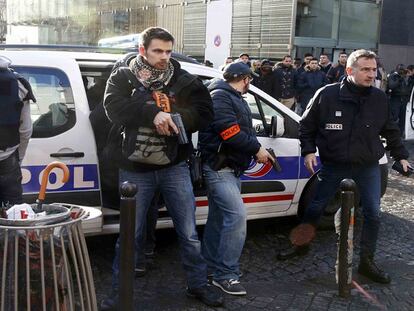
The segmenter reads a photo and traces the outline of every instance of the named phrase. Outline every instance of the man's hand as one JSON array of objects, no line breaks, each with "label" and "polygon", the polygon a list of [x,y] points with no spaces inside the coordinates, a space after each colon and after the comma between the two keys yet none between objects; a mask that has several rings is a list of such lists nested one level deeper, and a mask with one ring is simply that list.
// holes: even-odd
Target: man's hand
[{"label": "man's hand", "polygon": [[274,162],[274,160],[272,156],[269,153],[264,147],[260,147],[259,151],[257,152],[255,156],[256,156],[256,161],[259,163],[267,163],[270,159],[270,161]]},{"label": "man's hand", "polygon": [[403,159],[399,161],[403,168],[404,172],[408,172],[408,167],[411,167],[409,162],[407,160]]},{"label": "man's hand", "polygon": [[311,154],[307,154],[304,159],[304,163],[308,171],[312,174],[314,174],[315,173],[314,168],[315,167],[317,166],[317,162],[316,158],[315,153],[309,153]]},{"label": "man's hand", "polygon": [[165,112],[160,111],[155,117],[153,121],[153,123],[158,133],[158,134],[163,135],[169,136],[174,132],[178,135],[179,131],[172,119],[170,114]]}]

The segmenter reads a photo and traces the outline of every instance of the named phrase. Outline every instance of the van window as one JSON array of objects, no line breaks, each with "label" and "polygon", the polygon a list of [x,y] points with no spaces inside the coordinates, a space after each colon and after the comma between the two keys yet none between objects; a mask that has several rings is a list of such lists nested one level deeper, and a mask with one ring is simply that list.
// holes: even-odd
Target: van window
[{"label": "van window", "polygon": [[30,83],[37,102],[31,102],[31,115],[33,123],[33,138],[50,137],[60,134],[68,130],[74,126],[76,121],[75,112],[75,106],[72,92],[68,78],[64,72],[58,69],[54,68],[26,67],[14,67],[15,71],[27,79]]},{"label": "van window", "polygon": [[255,129],[257,136],[268,137],[270,133],[271,122],[272,116],[278,116],[282,117],[284,123],[285,131],[283,137],[288,138],[298,138],[298,123],[292,119],[286,114],[277,109],[275,106],[260,96],[249,91],[249,93],[244,94],[243,97],[247,102],[251,110],[253,119],[253,126]]}]

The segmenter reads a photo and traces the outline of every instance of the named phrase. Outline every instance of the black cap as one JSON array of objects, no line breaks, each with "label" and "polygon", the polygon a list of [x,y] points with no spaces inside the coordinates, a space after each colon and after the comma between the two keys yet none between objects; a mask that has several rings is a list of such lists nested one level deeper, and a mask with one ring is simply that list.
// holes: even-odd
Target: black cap
[{"label": "black cap", "polygon": [[398,64],[396,67],[396,71],[405,70],[405,68],[404,64]]},{"label": "black cap", "polygon": [[242,62],[235,62],[237,63],[232,63],[226,66],[224,70],[224,76],[231,76],[234,78],[241,76],[251,75],[249,76],[256,75],[256,74],[252,72],[252,71],[248,65]]},{"label": "black cap", "polygon": [[273,66],[273,63],[269,60],[267,59],[263,59],[261,63],[261,66]]}]

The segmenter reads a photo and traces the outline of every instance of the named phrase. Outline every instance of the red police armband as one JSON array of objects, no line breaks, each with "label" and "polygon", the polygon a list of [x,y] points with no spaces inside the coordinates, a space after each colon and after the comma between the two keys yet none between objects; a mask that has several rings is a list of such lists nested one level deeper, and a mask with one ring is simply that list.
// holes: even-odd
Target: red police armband
[{"label": "red police armband", "polygon": [[229,139],[240,132],[240,128],[238,124],[231,126],[230,128],[226,129],[220,133],[221,136],[223,140],[227,140]]}]

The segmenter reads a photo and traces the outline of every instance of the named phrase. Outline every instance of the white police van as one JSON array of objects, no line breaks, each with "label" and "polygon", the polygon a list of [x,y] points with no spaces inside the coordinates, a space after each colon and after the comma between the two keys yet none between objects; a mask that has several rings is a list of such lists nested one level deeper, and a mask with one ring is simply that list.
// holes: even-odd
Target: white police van
[{"label": "white police van", "polygon": [[[103,219],[87,230],[91,234],[100,234],[113,233],[119,230],[118,210],[101,207],[101,190],[99,174],[99,164],[94,135],[89,119],[90,110],[86,90],[93,79],[107,79],[113,65],[123,55],[93,52],[40,50],[14,47],[5,47],[0,54],[9,58],[12,62],[12,67],[28,79],[38,102],[30,104],[33,122],[33,134],[22,167],[25,202],[33,202],[38,194],[43,170],[48,163],[57,160],[66,163],[71,173],[69,182],[64,185],[61,181],[61,172],[57,169],[50,175],[46,198],[47,202],[62,202],[95,207],[103,211]],[[254,219],[285,216],[302,214],[313,193],[317,181],[316,176],[310,176],[304,165],[298,138],[299,116],[271,97],[252,85],[246,97],[253,114],[256,132],[261,144],[267,148],[273,148],[282,168],[281,172],[274,171],[271,165],[253,163],[242,177],[242,195],[247,207],[248,219]],[[221,77],[222,73],[215,69],[188,62],[181,62],[182,67],[189,72],[198,76],[202,79]],[[196,224],[205,224],[207,216],[208,203],[205,192],[196,192]],[[171,227],[173,223],[166,212],[162,212],[157,224],[159,228]],[[384,192],[386,187],[387,173],[386,157],[382,166]],[[328,216],[339,207],[335,198],[327,210]]]}]

